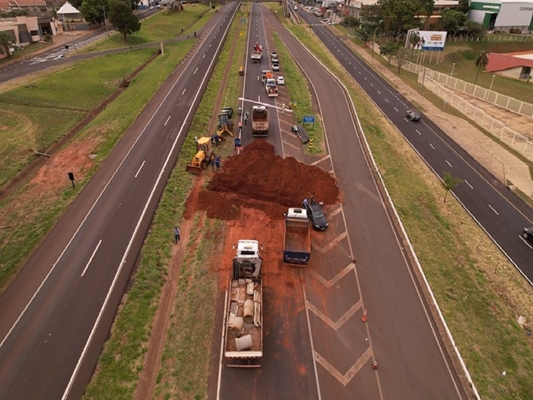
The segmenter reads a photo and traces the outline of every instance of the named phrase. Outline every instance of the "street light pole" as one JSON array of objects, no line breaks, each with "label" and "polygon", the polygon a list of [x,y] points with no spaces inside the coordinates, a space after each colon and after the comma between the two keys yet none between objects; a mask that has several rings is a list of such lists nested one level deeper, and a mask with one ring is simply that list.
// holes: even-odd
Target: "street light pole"
[{"label": "street light pole", "polygon": [[484,100],[486,99],[488,94],[492,89],[493,84],[495,76],[495,73],[494,75],[493,73],[491,82],[488,92],[485,93]]},{"label": "street light pole", "polygon": [[[453,61],[452,68],[451,72],[450,77],[453,78],[453,74],[455,65],[455,61],[454,63]],[[447,86],[448,84],[448,79],[447,81]]]}]

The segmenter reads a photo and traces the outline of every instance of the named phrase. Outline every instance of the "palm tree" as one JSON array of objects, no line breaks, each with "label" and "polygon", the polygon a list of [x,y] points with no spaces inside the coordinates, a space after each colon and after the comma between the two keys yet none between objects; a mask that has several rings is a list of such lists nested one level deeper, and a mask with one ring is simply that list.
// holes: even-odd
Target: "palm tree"
[{"label": "palm tree", "polygon": [[477,68],[476,76],[475,77],[474,84],[475,86],[480,71],[486,67],[489,61],[488,56],[491,53],[483,49],[479,54],[478,58],[476,59],[475,64]]},{"label": "palm tree", "polygon": [[447,196],[450,190],[451,190],[455,187],[463,182],[463,180],[459,178],[454,178],[451,174],[451,173],[444,171],[442,180],[443,186],[446,192],[444,198],[444,202],[446,202]]},{"label": "palm tree", "polygon": [[412,47],[411,53],[411,57],[415,56],[414,55],[414,52],[417,46],[420,42],[421,38],[418,32],[412,32],[410,36],[409,37],[409,43]]},{"label": "palm tree", "polygon": [[14,40],[12,35],[6,31],[0,31],[0,47],[2,47],[7,55],[8,58],[12,57],[11,56],[10,48],[11,44]]}]

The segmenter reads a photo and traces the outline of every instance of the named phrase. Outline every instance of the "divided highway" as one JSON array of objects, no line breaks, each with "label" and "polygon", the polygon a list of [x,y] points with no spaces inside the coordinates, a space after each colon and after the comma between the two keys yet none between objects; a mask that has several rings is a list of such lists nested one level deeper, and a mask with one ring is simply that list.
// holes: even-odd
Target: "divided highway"
[{"label": "divided highway", "polygon": [[463,179],[464,183],[453,189],[453,193],[470,214],[507,256],[529,282],[533,282],[532,248],[520,237],[523,227],[533,225],[533,210],[468,154],[429,119],[422,116],[420,123],[409,122],[405,117],[406,110],[415,107],[396,90],[375,72],[324,25],[313,16],[302,10],[298,14],[310,25],[318,36],[353,78],[403,135],[428,165],[441,178],[444,171],[451,173],[454,177]]},{"label": "divided highway", "polygon": [[175,162],[193,116],[227,35],[228,30],[238,7],[235,3],[221,9],[209,24],[211,30],[200,43],[195,54],[171,76],[113,151],[77,199],[32,255],[16,279],[0,297],[0,399],[66,399],[80,398],[90,378],[143,242],[162,191]]}]

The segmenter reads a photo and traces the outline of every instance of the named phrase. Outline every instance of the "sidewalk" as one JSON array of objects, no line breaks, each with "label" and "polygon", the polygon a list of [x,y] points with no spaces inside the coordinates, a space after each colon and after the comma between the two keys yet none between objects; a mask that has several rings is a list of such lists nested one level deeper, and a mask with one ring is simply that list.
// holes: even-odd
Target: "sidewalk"
[{"label": "sidewalk", "polygon": [[[414,89],[405,83],[391,70],[372,58],[367,52],[362,50],[348,39],[345,43],[370,65],[392,83],[410,102],[419,104],[425,114],[468,153],[502,182],[509,182],[510,188],[516,187],[528,196],[533,198],[533,184],[528,165],[464,119],[456,117],[444,112],[422,96]],[[484,109],[490,113],[492,107],[495,115],[501,113],[501,109],[486,102]]]}]

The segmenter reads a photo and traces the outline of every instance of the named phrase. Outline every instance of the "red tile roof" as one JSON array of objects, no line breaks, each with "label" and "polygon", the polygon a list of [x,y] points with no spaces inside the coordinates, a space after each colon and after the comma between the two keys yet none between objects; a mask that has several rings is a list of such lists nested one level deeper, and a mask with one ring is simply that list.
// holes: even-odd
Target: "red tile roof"
[{"label": "red tile roof", "polygon": [[489,61],[485,70],[490,73],[506,70],[512,68],[524,66],[533,68],[533,59],[528,59],[516,57],[516,55],[527,54],[531,54],[532,52],[524,51],[526,52],[506,53],[508,54],[490,53],[488,56]]},{"label": "red tile roof", "polygon": [[0,10],[9,10],[13,8],[21,7],[24,8],[24,7],[37,6],[41,7],[46,6],[46,4],[45,0],[0,0]]}]

